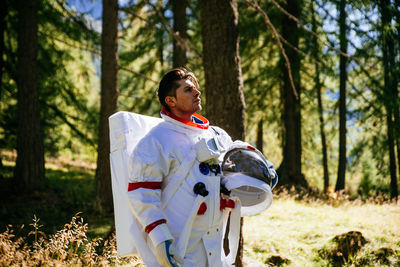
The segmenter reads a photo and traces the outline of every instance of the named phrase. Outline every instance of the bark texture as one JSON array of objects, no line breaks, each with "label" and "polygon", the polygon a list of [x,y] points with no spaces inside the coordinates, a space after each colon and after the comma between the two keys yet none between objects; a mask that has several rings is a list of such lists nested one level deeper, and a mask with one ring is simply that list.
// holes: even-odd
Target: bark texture
[{"label": "bark texture", "polygon": [[[340,55],[339,72],[340,70],[340,86],[339,111],[339,156],[338,169],[337,180],[336,184],[335,191],[343,190],[345,186],[346,162],[347,164],[346,155],[346,101],[346,94],[347,72],[346,68],[347,66],[347,57]],[[347,53],[348,40],[347,39],[347,29],[346,20],[347,16],[345,8],[346,8],[346,0],[340,0],[339,5],[339,32],[340,50],[345,53]]]},{"label": "bark texture", "polygon": [[389,165],[391,181],[391,198],[398,198],[397,177],[397,170],[395,154],[395,143],[399,144],[397,135],[399,126],[396,122],[396,116],[398,116],[398,99],[397,82],[395,60],[396,56],[394,46],[394,34],[391,26],[393,15],[391,11],[391,1],[387,0],[379,0],[379,8],[381,15],[382,52],[383,56],[384,74],[384,101],[386,109],[387,132],[389,156]]},{"label": "bark texture", "polygon": [[186,14],[187,0],[172,0],[173,21],[174,21],[173,27],[174,33],[177,37],[173,39],[173,67],[184,67],[187,63],[187,58],[186,54],[187,50],[186,48],[187,32],[187,18]]},{"label": "bark texture", "polygon": [[[324,192],[328,192],[327,191],[329,184],[328,157],[327,152],[326,135],[325,135],[323,111],[322,95],[321,92],[323,84],[321,83],[320,74],[320,67],[319,62],[321,62],[320,57],[320,49],[318,41],[316,37],[313,37],[312,42],[312,54],[314,58],[315,62],[315,76],[314,80],[315,84],[315,89],[317,93],[318,111],[320,126],[320,130],[322,153],[323,172],[324,188]],[[311,4],[312,20],[312,31],[317,33],[317,23],[315,17],[314,0]]]},{"label": "bark texture", "polygon": [[245,114],[245,108],[243,90],[243,84],[240,63],[238,35],[238,20],[237,5],[236,1],[205,0],[201,2],[201,18],[203,53],[203,63],[205,74],[206,101],[207,105],[206,110],[207,116],[211,123],[219,126],[226,130],[234,139],[244,140],[245,130],[244,124]]},{"label": "bark texture", "polygon": [[19,24],[18,27],[18,64],[17,62],[18,108],[17,159],[14,171],[14,176],[18,185],[21,188],[28,190],[36,190],[44,187],[44,176],[45,172],[44,165],[44,156],[43,139],[40,116],[39,100],[37,56],[38,46],[37,34],[38,30],[37,13],[39,4],[38,0],[26,1],[19,0],[17,4]]},{"label": "bark texture", "polygon": [[[283,161],[278,171],[280,175],[280,182],[288,184],[295,184],[307,187],[308,185],[302,172],[301,159],[302,154],[301,125],[301,93],[300,70],[300,58],[299,53],[285,44],[285,50],[290,62],[291,66],[293,81],[297,92],[298,98],[294,93],[291,85],[287,67],[283,58],[281,60],[281,69],[283,76],[283,85],[281,95],[281,100],[283,104],[283,108],[282,112],[284,124],[283,155]],[[298,47],[300,34],[297,24],[287,16],[283,14],[282,23],[282,37],[295,47]],[[302,1],[292,0],[286,1],[285,9],[296,18],[300,18],[301,12]]]},{"label": "bark texture", "polygon": [[118,110],[118,96],[119,94],[117,82],[118,68],[118,53],[117,46],[118,42],[117,38],[118,28],[118,0],[103,0],[102,40],[101,83],[101,99],[100,116],[99,135],[98,154],[96,174],[96,195],[101,208],[109,213],[113,208],[111,181],[110,163],[109,159],[110,149],[109,126],[108,117]]}]

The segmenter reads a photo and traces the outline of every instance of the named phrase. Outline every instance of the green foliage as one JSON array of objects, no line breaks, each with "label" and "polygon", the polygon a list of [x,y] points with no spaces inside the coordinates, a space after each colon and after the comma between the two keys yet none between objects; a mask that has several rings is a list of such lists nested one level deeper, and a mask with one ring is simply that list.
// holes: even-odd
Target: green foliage
[{"label": "green foliage", "polygon": [[[81,27],[75,24],[80,19],[69,17],[66,22],[65,6],[62,1],[52,3],[43,1],[40,6],[38,17],[39,24],[38,41],[38,63],[40,110],[41,114],[46,154],[56,155],[65,149],[72,150],[71,144],[77,142],[84,146],[91,146],[93,152],[96,142],[96,137],[98,109],[93,99],[89,101],[89,97],[97,97],[95,84],[97,79],[90,54],[75,47],[72,45],[80,46],[83,42],[95,44],[99,36],[93,31],[83,34]],[[2,84],[6,90],[2,97],[2,106],[0,112],[0,122],[1,148],[14,148],[16,136],[16,95],[17,91],[16,80],[16,57],[17,21],[14,3],[9,3],[6,19],[5,51],[3,56],[7,59],[5,63],[5,71],[2,78]],[[74,148],[74,153],[88,153],[87,149]]]},{"label": "green foliage", "polygon": [[[72,158],[95,162],[99,111],[99,91],[100,33],[96,27],[101,23],[88,14],[81,13],[68,6],[66,0],[54,1],[42,0],[39,15],[39,42],[38,61],[40,98],[43,133],[46,155],[66,155]],[[348,100],[347,156],[348,162],[346,188],[348,192],[368,197],[389,191],[389,162],[387,137],[385,100],[383,88],[384,80],[381,49],[383,33],[399,37],[399,6],[393,3],[392,9],[394,17],[392,27],[381,28],[376,1],[349,1],[347,5],[349,33]],[[327,144],[330,185],[336,183],[338,150],[338,54],[337,14],[333,12],[336,2],[325,0],[304,0],[299,20],[307,29],[311,29],[311,3],[315,8],[319,49],[317,53],[320,59],[317,63],[312,53],[314,35],[299,26],[300,35],[301,77],[303,172],[311,187],[323,189],[322,152],[315,84],[316,69],[314,64],[319,64]],[[119,109],[158,117],[160,107],[156,98],[158,82],[163,73],[172,66],[172,13],[169,1],[127,1],[120,7],[119,48]],[[278,168],[282,160],[283,132],[281,89],[283,83],[280,62],[281,53],[276,41],[260,13],[249,7],[245,1],[238,1],[240,50],[246,108],[246,141],[255,145],[259,120],[264,120],[264,153]],[[16,107],[17,20],[15,2],[7,0],[8,8],[5,23],[3,60],[4,64],[1,80],[0,123],[0,148],[15,149],[17,128]],[[200,89],[204,86],[199,1],[191,0],[188,7],[188,67],[199,77]],[[268,15],[273,24],[280,33],[283,14],[271,1],[259,1],[260,6]],[[399,51],[399,38],[395,39],[395,50]],[[399,72],[399,60],[397,56],[394,68]]]}]

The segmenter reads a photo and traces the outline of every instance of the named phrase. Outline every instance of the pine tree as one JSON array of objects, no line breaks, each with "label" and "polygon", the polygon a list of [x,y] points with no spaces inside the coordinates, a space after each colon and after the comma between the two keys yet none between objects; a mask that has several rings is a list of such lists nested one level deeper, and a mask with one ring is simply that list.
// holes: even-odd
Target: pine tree
[{"label": "pine tree", "polygon": [[118,88],[117,84],[118,66],[118,40],[117,36],[118,30],[118,0],[103,0],[102,41],[102,56],[101,69],[102,73],[101,82],[101,103],[100,116],[99,135],[98,154],[96,174],[96,194],[97,198],[100,202],[102,208],[107,211],[112,210],[113,206],[111,183],[110,161],[109,160],[110,149],[109,126],[108,118],[118,110]]},{"label": "pine tree", "polygon": [[18,154],[14,171],[15,178],[19,186],[27,190],[35,190],[44,187],[44,157],[43,138],[41,124],[39,105],[38,74],[37,54],[38,48],[38,41],[37,37],[38,27],[37,14],[40,2],[36,0],[28,2],[21,0],[17,3],[19,24],[18,31],[18,63],[17,67],[18,101],[18,118],[17,151]]}]

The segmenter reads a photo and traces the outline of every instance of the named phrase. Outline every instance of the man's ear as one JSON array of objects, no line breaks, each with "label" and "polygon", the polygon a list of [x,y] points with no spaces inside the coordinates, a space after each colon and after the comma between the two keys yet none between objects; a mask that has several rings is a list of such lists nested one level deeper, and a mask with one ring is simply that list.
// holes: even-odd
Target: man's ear
[{"label": "man's ear", "polygon": [[175,107],[176,105],[176,98],[172,96],[166,96],[165,100],[166,104],[170,107]]}]

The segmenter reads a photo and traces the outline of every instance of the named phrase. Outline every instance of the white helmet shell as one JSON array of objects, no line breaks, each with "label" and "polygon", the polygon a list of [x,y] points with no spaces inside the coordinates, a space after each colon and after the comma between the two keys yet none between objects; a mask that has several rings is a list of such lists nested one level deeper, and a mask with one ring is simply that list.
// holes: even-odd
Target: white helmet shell
[{"label": "white helmet shell", "polygon": [[266,160],[262,153],[247,143],[235,141],[235,142],[225,155],[222,165],[222,184],[231,192],[231,196],[235,196],[239,198],[241,203],[241,216],[249,216],[257,214],[267,209],[271,204],[273,199],[272,190],[276,184],[278,179],[272,164]]}]

